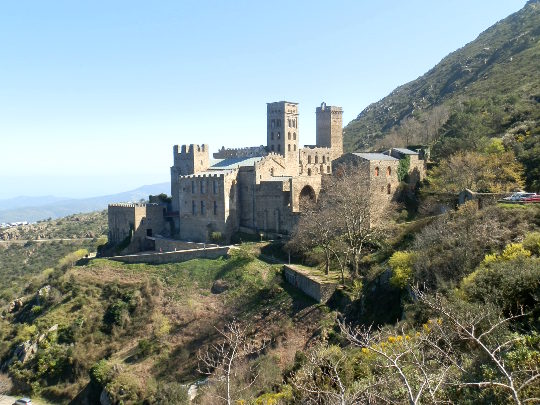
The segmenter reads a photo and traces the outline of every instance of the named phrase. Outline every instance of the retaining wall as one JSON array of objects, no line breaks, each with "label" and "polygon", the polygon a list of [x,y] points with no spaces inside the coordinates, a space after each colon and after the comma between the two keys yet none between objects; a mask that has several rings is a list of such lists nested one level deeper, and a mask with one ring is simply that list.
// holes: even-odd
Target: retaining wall
[{"label": "retaining wall", "polygon": [[300,269],[292,265],[283,265],[283,271],[285,278],[289,283],[302,291],[307,295],[311,297],[320,303],[326,303],[330,298],[338,285],[335,283],[327,282],[316,280],[316,279]]},{"label": "retaining wall", "polygon": [[186,261],[198,258],[214,259],[228,255],[230,248],[228,245],[223,247],[211,247],[204,249],[194,249],[178,251],[158,253],[159,252],[146,253],[131,255],[109,257],[109,259],[125,263],[142,263],[155,264],[174,263]]}]

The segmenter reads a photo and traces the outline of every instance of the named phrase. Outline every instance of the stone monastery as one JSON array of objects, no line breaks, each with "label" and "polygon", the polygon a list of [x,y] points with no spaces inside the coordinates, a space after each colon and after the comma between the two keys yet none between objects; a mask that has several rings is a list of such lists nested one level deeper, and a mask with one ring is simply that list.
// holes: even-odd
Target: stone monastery
[{"label": "stone monastery", "polygon": [[208,144],[173,146],[173,165],[171,169],[171,201],[166,203],[153,199],[147,204],[111,204],[108,209],[109,241],[113,243],[125,242],[129,237],[131,252],[148,249],[146,241],[156,237],[164,237],[197,242],[208,242],[212,234],[220,234],[227,242],[236,231],[254,233],[291,234],[299,214],[302,199],[317,199],[325,176],[330,176],[337,164],[353,162],[369,186],[367,191],[373,199],[373,204],[391,200],[399,183],[397,178],[399,160],[408,156],[411,177],[418,181],[424,177],[424,163],[417,152],[406,149],[392,149],[383,153],[351,153],[343,155],[343,140],[342,107],[322,105],[316,108],[316,145],[299,146],[299,122],[298,103],[281,101],[267,104],[266,146],[249,147],[237,149],[222,148],[210,158]]}]

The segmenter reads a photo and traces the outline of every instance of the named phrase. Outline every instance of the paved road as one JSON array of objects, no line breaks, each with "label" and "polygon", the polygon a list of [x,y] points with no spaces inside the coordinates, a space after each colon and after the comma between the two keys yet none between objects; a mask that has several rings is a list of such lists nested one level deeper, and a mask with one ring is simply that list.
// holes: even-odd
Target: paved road
[{"label": "paved road", "polygon": [[12,397],[10,396],[0,395],[0,405],[11,405],[19,398]]}]

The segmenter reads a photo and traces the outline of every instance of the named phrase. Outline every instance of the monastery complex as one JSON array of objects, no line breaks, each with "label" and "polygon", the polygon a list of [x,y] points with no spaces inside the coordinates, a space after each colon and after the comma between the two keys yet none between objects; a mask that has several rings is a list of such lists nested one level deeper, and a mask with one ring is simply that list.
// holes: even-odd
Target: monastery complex
[{"label": "monastery complex", "polygon": [[289,235],[295,226],[303,199],[317,200],[326,176],[330,176],[340,164],[354,164],[362,177],[372,204],[384,204],[392,199],[398,186],[398,167],[400,159],[410,159],[409,174],[413,182],[421,180],[425,172],[424,162],[416,151],[405,149],[391,149],[382,153],[343,153],[343,136],[342,107],[322,105],[316,108],[316,145],[299,146],[300,134],[298,103],[281,101],[267,104],[266,145],[236,149],[221,148],[211,159],[208,144],[173,146],[173,164],[171,168],[171,201],[151,200],[149,204],[111,204],[108,209],[109,241],[113,243],[125,242],[129,238],[131,252],[148,249],[146,241],[151,238],[162,237],[198,242],[209,242],[212,235],[221,235],[226,242],[237,232],[276,234]]}]

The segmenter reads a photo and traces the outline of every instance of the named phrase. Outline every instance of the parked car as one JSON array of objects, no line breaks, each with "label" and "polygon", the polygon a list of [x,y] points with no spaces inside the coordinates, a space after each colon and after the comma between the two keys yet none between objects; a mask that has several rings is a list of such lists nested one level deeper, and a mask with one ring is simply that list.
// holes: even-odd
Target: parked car
[{"label": "parked car", "polygon": [[32,402],[30,398],[24,397],[25,398],[21,398],[15,401],[13,405],[32,405]]},{"label": "parked car", "polygon": [[531,197],[536,195],[535,193],[521,192],[517,192],[508,197],[503,198],[503,200],[510,201],[522,201],[523,199]]},{"label": "parked car", "polygon": [[540,202],[540,195],[536,194],[533,195],[528,197],[526,197],[519,201],[522,201],[528,203],[534,202],[532,203]]}]

